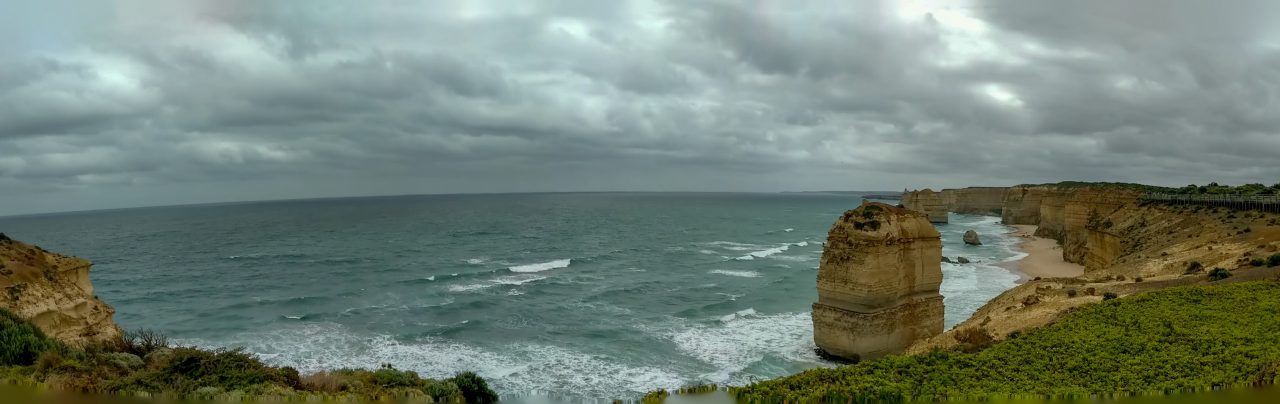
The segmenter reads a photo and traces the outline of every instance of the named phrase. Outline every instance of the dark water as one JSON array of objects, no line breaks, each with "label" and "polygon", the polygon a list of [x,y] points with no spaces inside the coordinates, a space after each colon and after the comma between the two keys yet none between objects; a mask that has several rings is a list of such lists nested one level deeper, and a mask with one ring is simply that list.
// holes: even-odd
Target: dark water
[{"label": "dark water", "polygon": [[[647,391],[702,382],[738,384],[827,365],[814,356],[808,307],[815,298],[814,281],[824,235],[837,216],[861,202],[859,196],[830,194],[543,194],[386,197],[170,207],[0,218],[0,230],[15,238],[94,261],[95,293],[117,309],[116,321],[126,328],[158,328],[185,343],[207,346],[242,346],[273,363],[296,366],[303,372],[336,367],[374,367],[385,362],[438,378],[473,369],[505,395],[543,395],[594,398],[633,397]],[[965,266],[944,265],[948,326],[962,320],[987,300],[1013,285],[1017,277],[990,264],[1017,257],[996,218],[954,215],[952,224],[943,226],[945,255],[965,255],[982,263]],[[983,234],[987,246],[969,248],[959,243],[961,232],[971,227]]]}]

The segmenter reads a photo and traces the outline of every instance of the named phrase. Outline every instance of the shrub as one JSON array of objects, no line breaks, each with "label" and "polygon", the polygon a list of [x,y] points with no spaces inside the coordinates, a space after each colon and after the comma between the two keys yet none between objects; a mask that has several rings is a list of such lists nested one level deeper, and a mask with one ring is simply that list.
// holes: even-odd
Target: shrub
[{"label": "shrub", "polygon": [[9,366],[20,366],[33,365],[43,352],[60,348],[61,344],[45,335],[41,330],[8,310],[0,308],[0,365]]},{"label": "shrub", "polygon": [[272,383],[290,387],[300,387],[300,380],[297,371],[291,368],[273,368],[266,365],[252,355],[238,349],[230,350],[221,349],[212,351],[184,347],[172,349],[172,356],[164,363],[154,364],[149,368],[116,381],[112,387],[112,391],[134,391],[138,390],[156,392],[169,391],[185,395],[190,394],[200,387],[212,386],[230,390],[241,390],[254,386]]},{"label": "shrub", "polygon": [[1254,258],[1250,260],[1250,264],[1251,266],[1260,267],[1266,265],[1266,261],[1260,258]]},{"label": "shrub", "polygon": [[969,353],[981,351],[994,343],[995,339],[984,327],[971,327],[958,330],[953,334],[954,339],[959,343],[958,347],[960,351]]},{"label": "shrub", "polygon": [[1270,255],[1267,260],[1267,265],[1270,267],[1280,266],[1280,253]]},{"label": "shrub", "polygon": [[1220,267],[1216,267],[1210,271],[1207,278],[1211,281],[1216,281],[1228,278],[1232,276],[1232,272]]},{"label": "shrub", "polygon": [[1075,289],[1070,289],[1066,291],[1067,296],[1072,298],[1077,297],[1078,293],[1079,292]]},{"label": "shrub", "polygon": [[1105,292],[1103,295],[1103,300],[1105,301],[1115,299],[1119,297],[1116,293],[1112,292]]},{"label": "shrub", "polygon": [[1203,271],[1203,265],[1198,261],[1192,261],[1188,263],[1187,268],[1185,272],[1187,274],[1197,273]]},{"label": "shrub", "polygon": [[1142,277],[1136,277],[1133,279],[1135,283],[1140,283],[1144,281],[1144,278]]},{"label": "shrub", "polygon": [[116,342],[118,351],[129,353],[142,357],[158,349],[169,347],[169,342],[167,336],[157,330],[142,329],[124,332]]},{"label": "shrub", "polygon": [[498,397],[496,393],[490,389],[485,380],[474,373],[470,372],[463,372],[448,380],[458,387],[461,391],[463,396],[468,403],[489,403],[496,402]]}]

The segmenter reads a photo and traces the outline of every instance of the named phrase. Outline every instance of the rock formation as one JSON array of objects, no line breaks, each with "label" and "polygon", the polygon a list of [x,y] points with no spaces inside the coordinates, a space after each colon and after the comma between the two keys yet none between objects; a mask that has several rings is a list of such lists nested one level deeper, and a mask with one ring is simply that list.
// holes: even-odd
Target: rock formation
[{"label": "rock formation", "polygon": [[963,235],[962,239],[965,244],[970,245],[982,245],[982,244],[978,235],[975,230],[967,230]]},{"label": "rock formation", "polygon": [[948,223],[947,208],[942,200],[940,194],[927,188],[922,190],[912,191],[904,193],[901,199],[903,206],[908,209],[923,213],[927,216],[928,221],[934,223]]},{"label": "rock formation", "polygon": [[1010,187],[969,187],[957,189],[945,189],[941,191],[941,198],[947,211],[959,213],[1000,216],[1006,195],[1009,191]]},{"label": "rock formation", "polygon": [[812,306],[815,342],[820,349],[833,356],[854,359],[875,358],[900,351],[915,341],[938,334],[943,330],[943,301],[938,289],[942,280],[940,235],[929,222],[925,214],[881,203],[865,202],[859,208],[846,212],[830,229],[817,277],[818,299]]},{"label": "rock formation", "polygon": [[121,332],[112,319],[115,310],[94,296],[89,277],[90,263],[83,259],[55,254],[34,246],[12,240],[0,233],[0,289],[5,290],[0,296],[0,307],[9,310],[30,321],[48,335],[69,344],[76,345],[118,337]]}]

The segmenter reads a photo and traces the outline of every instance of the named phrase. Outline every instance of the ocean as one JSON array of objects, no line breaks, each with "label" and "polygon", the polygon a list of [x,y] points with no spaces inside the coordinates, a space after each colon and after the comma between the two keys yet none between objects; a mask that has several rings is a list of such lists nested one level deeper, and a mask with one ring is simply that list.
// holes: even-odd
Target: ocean
[{"label": "ocean", "polygon": [[[816,298],[815,277],[826,233],[836,218],[862,201],[858,195],[831,193],[740,194],[736,193],[553,193],[372,197],[160,207],[0,218],[0,232],[49,250],[92,260],[95,294],[118,310],[114,319],[125,329],[147,328],[162,331],[181,343],[206,347],[242,347],[271,363],[294,366],[302,372],[389,364],[435,378],[470,370],[479,373],[506,399],[533,401],[542,398],[593,400],[636,397],[648,391],[700,383],[743,384],[830,364],[814,355],[809,307]],[[951,214],[951,224],[941,225],[945,256],[974,259],[971,265],[943,264],[947,328],[963,320],[988,300],[1014,285],[1019,276],[996,265],[1022,257],[998,217]],[[981,233],[985,246],[963,246],[960,235],[969,228]]]}]

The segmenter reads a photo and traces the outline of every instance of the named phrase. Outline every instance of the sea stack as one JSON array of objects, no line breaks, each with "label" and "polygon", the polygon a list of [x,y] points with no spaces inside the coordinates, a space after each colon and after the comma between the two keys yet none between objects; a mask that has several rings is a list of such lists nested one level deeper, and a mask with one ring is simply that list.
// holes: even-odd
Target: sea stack
[{"label": "sea stack", "polygon": [[927,216],[928,221],[934,223],[948,223],[948,217],[947,208],[940,194],[927,188],[922,190],[906,192],[903,195],[901,201],[904,207],[908,209],[923,213]]},{"label": "sea stack", "polygon": [[875,358],[899,352],[917,340],[937,335],[943,331],[943,298],[938,292],[942,280],[940,235],[923,213],[876,202],[864,202],[860,207],[846,212],[833,226],[829,233],[817,277],[818,299],[813,305],[814,338],[817,346],[828,355],[854,360]]}]

